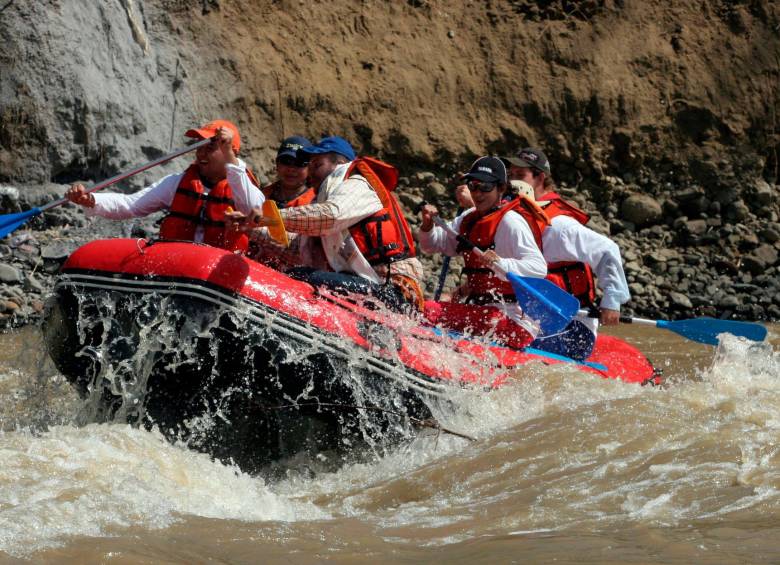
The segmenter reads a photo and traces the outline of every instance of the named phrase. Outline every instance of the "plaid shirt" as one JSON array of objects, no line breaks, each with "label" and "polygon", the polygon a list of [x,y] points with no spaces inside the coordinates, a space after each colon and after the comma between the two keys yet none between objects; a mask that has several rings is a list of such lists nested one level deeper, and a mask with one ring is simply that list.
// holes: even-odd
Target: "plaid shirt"
[{"label": "plaid shirt", "polygon": [[[383,206],[378,196],[366,179],[359,175],[354,175],[347,179],[341,181],[339,174],[343,175],[348,165],[340,165],[345,169],[338,169],[322,183],[316,202],[308,205],[282,209],[280,213],[287,230],[306,236],[309,241],[302,243],[302,251],[305,255],[304,245],[312,246],[311,237],[323,236],[323,247],[327,246],[326,238],[331,242],[342,241],[341,250],[345,241],[352,238],[347,229],[355,224],[381,210]],[[415,258],[393,262],[389,268],[391,273],[410,277],[418,283],[422,284],[423,272],[422,264]],[[376,277],[383,281],[387,276],[387,265],[379,265],[372,268]],[[347,270],[343,264],[333,264],[333,253],[327,260],[333,270]]]}]

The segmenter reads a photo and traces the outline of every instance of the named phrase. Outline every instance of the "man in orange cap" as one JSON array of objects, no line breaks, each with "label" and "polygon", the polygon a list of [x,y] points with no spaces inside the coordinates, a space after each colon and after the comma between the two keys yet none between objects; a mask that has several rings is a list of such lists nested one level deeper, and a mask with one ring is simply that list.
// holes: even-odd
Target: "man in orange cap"
[{"label": "man in orange cap", "polygon": [[246,241],[224,233],[224,213],[229,208],[246,213],[263,204],[264,197],[254,176],[243,161],[237,158],[241,143],[240,135],[235,125],[227,120],[215,120],[199,128],[186,131],[185,136],[198,140],[211,139],[213,143],[197,148],[196,159],[184,172],[169,175],[133,194],[102,193],[87,193],[83,185],[78,183],[71,186],[66,195],[69,200],[86,208],[86,216],[99,216],[112,219],[124,219],[145,216],[161,210],[168,211],[160,227],[160,236],[165,239],[195,241],[230,249],[245,250]]}]

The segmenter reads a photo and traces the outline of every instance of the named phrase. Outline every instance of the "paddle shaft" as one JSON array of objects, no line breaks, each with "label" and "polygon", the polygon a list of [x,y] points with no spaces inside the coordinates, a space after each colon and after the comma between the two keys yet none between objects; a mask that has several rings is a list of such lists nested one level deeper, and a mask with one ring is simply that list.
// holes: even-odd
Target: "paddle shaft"
[{"label": "paddle shaft", "polygon": [[[155,160],[130,170],[118,174],[106,180],[100,182],[86,190],[86,193],[92,193],[107,187],[154,167],[159,165],[211,143],[211,138],[202,140],[163,156]],[[69,202],[68,198],[63,198],[47,204],[38,209],[42,212]]]},{"label": "paddle shaft", "polygon": [[[445,256],[442,265],[440,273],[436,290],[434,294],[434,300],[437,301],[440,299],[446,280],[449,269],[451,258],[450,256]],[[458,216],[463,212],[463,208],[458,207],[456,212],[456,216]]]},{"label": "paddle shaft", "polygon": [[[629,324],[633,324],[654,326],[658,326],[658,321],[654,320],[633,317],[621,315],[619,319],[620,323]],[[589,317],[590,318],[599,318],[601,314],[597,311],[593,310],[579,310],[577,313],[580,315]]]}]

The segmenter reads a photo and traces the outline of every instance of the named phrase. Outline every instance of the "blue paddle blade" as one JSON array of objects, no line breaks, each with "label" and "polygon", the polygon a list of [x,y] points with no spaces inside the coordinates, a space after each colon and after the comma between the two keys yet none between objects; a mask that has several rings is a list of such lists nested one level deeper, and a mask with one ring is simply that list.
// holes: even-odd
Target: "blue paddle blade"
[{"label": "blue paddle blade", "polygon": [[759,342],[764,340],[767,334],[767,329],[763,326],[756,323],[717,319],[705,317],[692,319],[673,321],[660,320],[656,322],[657,327],[670,330],[690,340],[711,345],[718,345],[717,335],[723,333],[727,333],[753,341]]},{"label": "blue paddle blade", "polygon": [[37,207],[24,212],[11,214],[0,215],[0,238],[3,238],[23,225],[32,217],[40,214],[42,211]]},{"label": "blue paddle blade", "polygon": [[513,273],[508,273],[507,278],[512,285],[518,301],[525,314],[539,322],[541,329],[541,335],[551,335],[560,332],[566,327],[576,314],[580,306],[578,299],[546,279],[519,276]]}]

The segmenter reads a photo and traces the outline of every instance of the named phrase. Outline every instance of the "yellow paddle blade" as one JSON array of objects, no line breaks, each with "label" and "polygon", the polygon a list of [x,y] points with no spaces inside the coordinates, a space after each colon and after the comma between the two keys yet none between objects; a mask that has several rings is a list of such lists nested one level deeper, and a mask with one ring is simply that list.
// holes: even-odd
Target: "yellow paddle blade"
[{"label": "yellow paddle blade", "polygon": [[263,216],[272,221],[268,226],[269,235],[278,243],[285,247],[289,247],[289,239],[280,213],[275,201],[270,199],[266,199],[262,206]]}]

